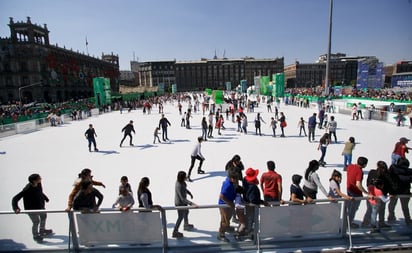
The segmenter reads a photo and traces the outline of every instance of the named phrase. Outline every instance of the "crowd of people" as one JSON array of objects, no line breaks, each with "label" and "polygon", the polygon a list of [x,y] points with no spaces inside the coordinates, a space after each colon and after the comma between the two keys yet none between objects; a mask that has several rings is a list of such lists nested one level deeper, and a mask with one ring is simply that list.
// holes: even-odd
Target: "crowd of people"
[{"label": "crowd of people", "polygon": [[[383,161],[378,161],[375,169],[369,170],[365,188],[363,182],[363,169],[368,165],[368,158],[360,156],[355,164],[348,164],[347,169],[346,195],[341,189],[342,174],[335,169],[331,174],[328,191],[322,184],[317,171],[321,165],[318,160],[311,160],[303,175],[293,174],[289,194],[284,193],[282,183],[282,176],[275,171],[276,166],[274,161],[267,161],[267,171],[261,174],[259,179],[259,169],[248,168],[246,171],[239,155],[235,155],[225,166],[227,176],[221,187],[218,203],[222,205],[219,209],[221,219],[217,239],[226,242],[230,241],[224,234],[231,231],[231,220],[239,224],[234,238],[240,240],[245,236],[252,236],[255,228],[255,206],[281,205],[286,203],[284,199],[288,200],[290,205],[312,204],[317,198],[318,189],[322,192],[326,198],[333,202],[340,198],[348,200],[347,205],[348,217],[352,230],[360,227],[353,220],[361,202],[357,197],[368,196],[367,210],[364,216],[361,226],[370,228],[372,232],[378,232],[382,229],[391,227],[385,221],[385,215],[386,203],[389,202],[387,222],[392,222],[396,220],[394,210],[398,200],[395,195],[411,195],[412,171],[408,160],[404,155],[410,148],[405,145],[409,140],[403,137],[396,145],[395,152],[402,149],[403,155],[394,154],[393,163],[389,166]],[[93,179],[92,171],[87,168],[80,172],[69,195],[66,211],[74,210],[89,213],[98,212],[103,202],[103,195],[95,186],[106,187],[103,183]],[[19,200],[23,198],[25,210],[40,210],[45,209],[45,202],[50,201],[42,189],[41,178],[40,174],[31,174],[28,179],[29,183],[12,200],[12,206],[15,213],[20,213]],[[187,181],[191,182],[189,168],[189,174],[183,171],[178,171],[175,187],[175,207],[193,206],[198,207],[195,203],[189,200],[187,196],[194,197],[187,187]],[[132,209],[135,203],[131,186],[128,181],[127,176],[121,176],[118,197],[111,207],[117,210],[128,211]],[[47,213],[28,213],[33,224],[32,229],[33,239],[38,242],[42,242],[44,237],[53,236],[53,231],[46,228]],[[137,192],[138,208],[161,209],[160,205],[154,204],[151,192],[149,189],[150,181],[149,177],[142,177]],[[172,238],[182,238],[184,234],[178,231],[182,221],[184,222],[184,230],[190,231],[195,227],[189,223],[189,210],[185,208],[177,208],[178,218],[173,229]],[[406,225],[412,225],[408,206],[410,197],[400,198],[402,211]],[[203,140],[199,137],[199,143]],[[302,187],[300,182],[304,180]]]},{"label": "crowd of people", "polygon": [[[394,209],[398,199],[391,195],[410,195],[410,185],[412,181],[412,173],[406,155],[411,148],[407,146],[409,139],[405,137],[400,138],[393,151],[391,163],[388,167],[384,161],[377,161],[376,173],[369,173],[365,188],[362,169],[368,164],[368,158],[360,157],[352,164],[352,151],[355,146],[355,137],[349,137],[342,152],[347,181],[346,194],[342,190],[340,185],[343,175],[335,169],[331,174],[328,187],[324,187],[317,172],[320,166],[326,166],[325,158],[328,145],[332,143],[332,136],[337,143],[337,123],[334,117],[327,118],[324,112],[325,106],[306,120],[302,116],[298,123],[300,135],[303,131],[306,137],[305,123],[308,128],[308,141],[313,142],[316,129],[327,129],[319,141],[320,159],[309,161],[303,175],[293,174],[289,194],[285,194],[282,185],[282,176],[276,172],[275,161],[267,161],[267,171],[259,175],[259,170],[251,168],[245,169],[239,155],[235,155],[225,166],[227,176],[222,185],[218,200],[221,220],[217,240],[230,241],[224,234],[231,230],[231,221],[239,224],[236,230],[236,238],[240,240],[244,237],[254,234],[255,206],[292,204],[297,205],[314,203],[319,189],[331,202],[341,197],[347,199],[350,226],[354,229],[360,226],[353,221],[361,201],[357,197],[368,196],[368,208],[361,226],[368,227],[374,232],[389,226],[385,221],[385,210],[387,201],[389,217],[386,221],[391,222],[395,220]],[[196,172],[203,175],[202,165],[205,159],[201,151],[201,144],[209,138],[213,138],[213,130],[217,128],[218,134],[225,129],[224,120],[231,120],[238,123],[238,131],[247,134],[247,115],[254,114],[252,103],[245,98],[235,100],[226,108],[214,104],[200,103],[200,99],[194,99],[193,106],[190,102],[186,112],[178,105],[179,115],[184,115],[181,126],[190,129],[191,111],[203,113],[201,125],[202,135],[198,138],[192,153],[188,172],[179,171],[176,178],[175,191],[175,206],[198,206],[187,198],[193,198],[186,182],[193,182],[191,176],[196,160],[200,161]],[[103,202],[103,195],[95,186],[106,187],[103,183],[93,179],[90,169],[85,169],[80,172],[69,196],[66,211],[97,212]],[[13,211],[20,212],[18,201],[23,198],[25,210],[45,209],[45,202],[49,200],[42,190],[40,174],[29,175],[29,182],[23,190],[12,199]],[[136,203],[127,176],[122,176],[119,188],[118,197],[112,207],[121,211],[130,211]],[[149,177],[142,177],[136,195],[138,208],[163,208],[154,203],[149,189],[150,181]],[[33,239],[40,242],[52,233],[51,229],[45,229],[46,214],[29,214],[33,224]],[[173,238],[182,238],[184,234],[178,231],[183,220],[183,230],[191,230],[195,227],[189,223],[189,209],[178,208],[178,218],[172,233]],[[163,106],[161,102],[156,102],[161,117],[154,131],[154,139],[160,141],[158,134],[161,129],[163,141],[169,141],[167,128],[172,125],[163,113]],[[276,130],[278,124],[281,129],[280,137],[285,137],[286,119],[284,112],[279,111],[271,120],[270,125],[273,131],[273,137],[277,137]],[[97,135],[91,123],[85,134],[90,152],[93,144],[94,151],[98,151],[95,139]],[[121,129],[124,135],[120,143],[121,148],[125,139],[129,136],[129,144],[133,146],[131,133],[135,132],[131,121]],[[409,198],[400,199],[406,225],[412,224],[408,208]],[[257,112],[255,118],[255,135],[261,136],[261,123],[267,124]],[[276,105],[274,110],[280,109]]]}]

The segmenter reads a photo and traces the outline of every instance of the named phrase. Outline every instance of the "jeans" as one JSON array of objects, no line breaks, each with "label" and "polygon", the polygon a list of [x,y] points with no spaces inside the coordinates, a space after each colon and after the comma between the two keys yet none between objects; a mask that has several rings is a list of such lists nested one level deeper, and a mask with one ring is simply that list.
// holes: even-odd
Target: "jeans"
[{"label": "jeans", "polygon": [[202,138],[205,140],[207,140],[208,135],[207,134],[207,128],[202,128]]},{"label": "jeans", "polygon": [[91,144],[93,144],[95,151],[96,149],[96,143],[95,138],[88,138],[88,146],[90,151],[91,149]]},{"label": "jeans", "polygon": [[212,135],[213,131],[213,127],[214,126],[210,125],[208,127],[208,133],[207,134],[209,138],[210,138],[214,137]]},{"label": "jeans", "polygon": [[276,128],[272,128],[273,132],[273,136],[276,137]]},{"label": "jeans", "polygon": [[346,168],[348,165],[352,163],[352,154],[345,154],[343,155],[344,157],[344,167]]},{"label": "jeans", "polygon": [[308,127],[308,137],[309,141],[314,140],[315,134],[315,127]]},{"label": "jeans", "polygon": [[303,131],[305,135],[306,136],[307,136],[306,131],[304,126],[301,126],[300,129],[299,135],[300,137],[303,129]]},{"label": "jeans", "polygon": [[[377,227],[378,227],[377,219],[378,213],[380,209],[381,204],[380,206],[381,201],[378,200],[376,204],[375,205],[371,205],[371,215],[370,217],[371,221],[371,225]],[[368,202],[369,204],[369,201]]]},{"label": "jeans", "polygon": [[335,142],[337,142],[337,140],[336,131],[329,131],[330,136],[331,140],[333,135]]},{"label": "jeans", "polygon": [[162,137],[163,141],[164,141],[168,140],[167,129],[168,128],[162,128]]},{"label": "jeans", "polygon": [[385,217],[385,208],[386,206],[384,202],[383,202],[379,199],[377,199],[377,203],[376,205],[372,205],[369,201],[366,201],[367,205],[367,209],[363,219],[363,224],[367,225],[369,224],[377,226],[376,222],[377,218],[378,215],[379,217],[379,223],[384,223]]},{"label": "jeans", "polygon": [[182,221],[184,220],[184,224],[186,225],[189,224],[188,219],[189,210],[187,209],[179,209],[178,211],[177,209],[178,215],[178,217],[174,228],[174,232],[178,232],[178,230]]},{"label": "jeans", "polygon": [[[351,201],[348,201],[347,210],[349,222],[352,223],[354,220],[355,215],[360,205],[361,201],[362,200],[355,200]],[[362,195],[360,194],[355,194],[349,191],[348,192],[348,196],[355,197],[362,197]]]},{"label": "jeans", "polygon": [[320,148],[321,152],[321,156],[319,161],[324,162],[324,158],[326,154],[327,147],[325,146],[321,146]]},{"label": "jeans", "polygon": [[396,165],[397,163],[397,162],[401,156],[397,154],[393,153],[392,152],[391,159],[391,165]]},{"label": "jeans", "polygon": [[29,213],[31,214],[28,214],[33,223],[32,228],[32,235],[34,236],[38,236],[40,231],[45,229],[45,227],[47,215],[46,213],[37,214],[33,213]]}]

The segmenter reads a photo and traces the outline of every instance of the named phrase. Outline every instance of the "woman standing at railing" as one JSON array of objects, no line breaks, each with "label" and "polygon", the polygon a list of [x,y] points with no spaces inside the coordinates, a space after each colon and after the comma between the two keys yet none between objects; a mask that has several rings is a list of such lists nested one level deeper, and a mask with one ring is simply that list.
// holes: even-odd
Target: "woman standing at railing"
[{"label": "woman standing at railing", "polygon": [[68,202],[68,206],[66,209],[66,211],[70,211],[73,205],[73,200],[74,198],[80,190],[81,188],[81,183],[84,181],[91,181],[92,185],[103,186],[104,189],[105,187],[105,185],[101,182],[93,180],[93,176],[91,174],[91,170],[88,168],[84,168],[86,169],[83,169],[74,183],[73,188],[69,196]]},{"label": "woman standing at railing", "polygon": [[153,205],[152,196],[151,192],[148,187],[150,185],[150,181],[148,177],[143,177],[140,182],[139,185],[137,193],[137,195],[140,209],[141,208],[143,207],[149,209],[153,208],[157,208],[158,209],[162,207],[158,205]]},{"label": "woman standing at railing", "polygon": [[314,160],[313,160],[309,162],[309,167],[306,169],[304,178],[305,178],[303,189],[303,191],[308,200],[310,201],[317,198],[317,196],[316,198],[317,193],[319,187],[320,189],[329,200],[334,200],[334,198],[328,194],[328,193],[323,186],[320,180],[319,176],[316,171],[318,170],[320,165],[318,161]]},{"label": "woman standing at railing", "polygon": [[[197,205],[186,198],[188,194],[192,199],[193,197],[192,193],[187,189],[186,178],[187,180],[187,174],[183,171],[179,171],[177,176],[177,180],[175,186],[175,206],[188,206],[188,205],[197,207]],[[177,209],[178,216],[173,232],[172,237],[179,238],[183,237],[182,233],[178,232],[182,219],[184,222],[184,231],[190,231],[195,227],[189,223],[188,217],[189,211],[188,209]]]}]

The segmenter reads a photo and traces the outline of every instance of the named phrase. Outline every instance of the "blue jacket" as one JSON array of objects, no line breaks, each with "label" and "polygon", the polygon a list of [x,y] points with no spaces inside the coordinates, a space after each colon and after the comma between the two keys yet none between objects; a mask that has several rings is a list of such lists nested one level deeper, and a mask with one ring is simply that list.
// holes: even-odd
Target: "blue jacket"
[{"label": "blue jacket", "polygon": [[[230,201],[234,201],[236,197],[235,187],[233,183],[231,182],[229,177],[226,177],[226,179],[223,183],[221,188],[221,192],[220,193],[224,196]],[[219,198],[219,204],[226,204],[224,201]]]}]

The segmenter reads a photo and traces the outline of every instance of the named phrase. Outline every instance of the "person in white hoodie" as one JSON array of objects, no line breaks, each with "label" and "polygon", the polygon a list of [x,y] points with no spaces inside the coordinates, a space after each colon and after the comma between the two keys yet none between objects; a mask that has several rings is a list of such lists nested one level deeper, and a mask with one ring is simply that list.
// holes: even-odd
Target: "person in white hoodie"
[{"label": "person in white hoodie", "polygon": [[192,182],[192,179],[190,178],[192,170],[194,166],[196,160],[198,160],[200,161],[198,169],[198,174],[204,174],[205,172],[201,169],[203,162],[205,159],[201,151],[201,143],[203,142],[203,138],[200,136],[197,138],[198,142],[194,148],[191,155],[191,164],[188,173],[187,178],[189,182]]}]

